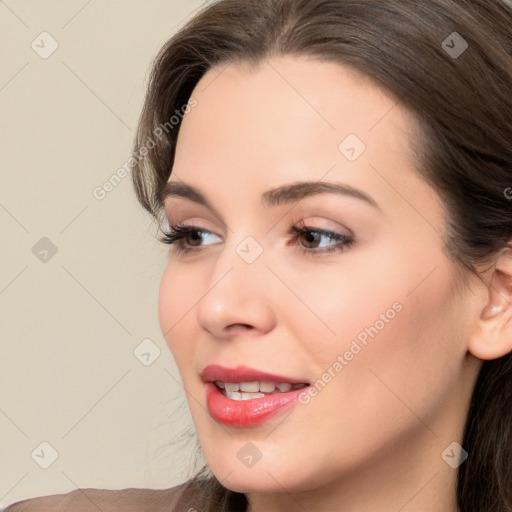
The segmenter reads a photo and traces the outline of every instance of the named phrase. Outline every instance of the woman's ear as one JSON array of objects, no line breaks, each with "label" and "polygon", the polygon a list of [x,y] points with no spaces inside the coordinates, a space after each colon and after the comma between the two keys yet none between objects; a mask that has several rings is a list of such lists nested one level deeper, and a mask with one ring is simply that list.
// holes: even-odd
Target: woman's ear
[{"label": "woman's ear", "polygon": [[512,248],[506,248],[500,254],[495,265],[490,272],[488,287],[489,299],[475,323],[475,327],[470,336],[468,348],[472,355],[483,360],[496,359],[505,355],[512,350]]}]

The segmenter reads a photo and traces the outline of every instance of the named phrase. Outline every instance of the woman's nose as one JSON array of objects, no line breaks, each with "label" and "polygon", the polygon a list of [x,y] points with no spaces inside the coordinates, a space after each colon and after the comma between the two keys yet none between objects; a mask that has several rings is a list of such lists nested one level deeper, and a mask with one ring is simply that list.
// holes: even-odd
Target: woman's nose
[{"label": "woman's nose", "polygon": [[196,312],[198,322],[202,328],[213,336],[220,338],[233,337],[242,333],[246,335],[260,335],[269,332],[275,324],[275,305],[272,292],[276,285],[272,281],[272,274],[267,267],[263,253],[254,259],[246,257],[241,248],[248,248],[243,243],[236,248],[229,249],[227,246],[217,260],[209,281],[205,287],[202,298],[198,303]]}]

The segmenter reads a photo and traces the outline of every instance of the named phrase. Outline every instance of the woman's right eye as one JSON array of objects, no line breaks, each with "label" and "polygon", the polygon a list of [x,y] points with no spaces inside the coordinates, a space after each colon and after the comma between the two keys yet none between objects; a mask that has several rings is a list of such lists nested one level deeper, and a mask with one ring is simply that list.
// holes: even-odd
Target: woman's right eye
[{"label": "woman's right eye", "polygon": [[[178,253],[183,254],[200,250],[205,245],[213,245],[211,244],[201,244],[202,236],[204,234],[216,236],[209,231],[197,226],[170,225],[169,231],[165,232],[159,240],[166,244],[175,246]],[[199,243],[198,244],[192,243],[188,243],[187,240],[191,240]]]}]

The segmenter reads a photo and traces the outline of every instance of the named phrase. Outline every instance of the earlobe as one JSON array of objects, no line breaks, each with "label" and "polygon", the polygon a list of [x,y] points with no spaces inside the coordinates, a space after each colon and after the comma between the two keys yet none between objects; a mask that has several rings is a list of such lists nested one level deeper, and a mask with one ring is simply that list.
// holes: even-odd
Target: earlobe
[{"label": "earlobe", "polygon": [[476,357],[483,360],[496,359],[505,355],[512,350],[512,248],[506,248],[500,254],[494,267],[492,268],[488,286],[488,293],[489,299],[476,322],[476,326],[470,337],[468,350]]}]

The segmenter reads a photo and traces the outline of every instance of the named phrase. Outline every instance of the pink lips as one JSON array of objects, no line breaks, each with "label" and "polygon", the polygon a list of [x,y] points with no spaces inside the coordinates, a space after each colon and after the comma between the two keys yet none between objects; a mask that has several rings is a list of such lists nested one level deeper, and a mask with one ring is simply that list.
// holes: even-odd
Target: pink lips
[{"label": "pink lips", "polygon": [[240,401],[227,398],[213,382],[217,380],[226,383],[233,383],[257,381],[268,381],[277,383],[308,384],[306,381],[298,379],[259,371],[243,366],[232,369],[226,368],[216,365],[207,365],[201,372],[201,377],[205,383],[206,393],[206,402],[210,416],[218,422],[229,426],[244,427],[256,426],[296,403],[303,389],[298,389],[287,392],[278,392],[267,394],[263,397]]},{"label": "pink lips", "polygon": [[204,382],[212,382],[216,380],[219,380],[223,382],[234,383],[256,381],[269,381],[279,383],[286,383],[295,384],[304,383],[309,384],[308,381],[295,378],[277,375],[257,370],[244,366],[239,366],[233,369],[227,368],[217,365],[208,365],[203,368],[200,375]]}]

